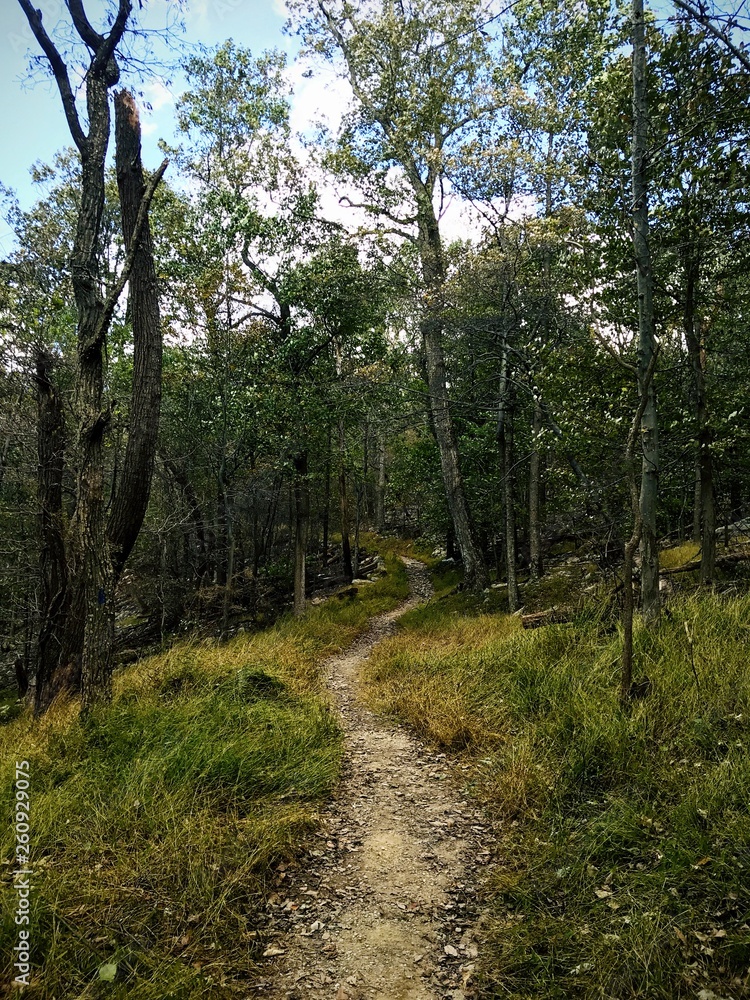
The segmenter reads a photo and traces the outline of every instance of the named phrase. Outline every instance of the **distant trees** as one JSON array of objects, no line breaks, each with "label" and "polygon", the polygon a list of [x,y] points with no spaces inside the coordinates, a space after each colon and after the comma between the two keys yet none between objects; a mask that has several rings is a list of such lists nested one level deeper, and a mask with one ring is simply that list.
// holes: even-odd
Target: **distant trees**
[{"label": "distant trees", "polygon": [[485,562],[473,528],[463,477],[445,369],[442,312],[446,271],[437,200],[446,196],[450,164],[479,126],[496,112],[498,99],[493,83],[491,62],[482,33],[482,7],[471,0],[455,0],[437,5],[428,1],[419,5],[387,4],[292,3],[290,7],[311,50],[337,57],[354,95],[355,104],[338,138],[330,163],[363,190],[363,209],[412,243],[418,250],[423,289],[420,328],[430,401],[432,426],[438,446],[447,500],[469,585],[481,589],[489,584]]}]

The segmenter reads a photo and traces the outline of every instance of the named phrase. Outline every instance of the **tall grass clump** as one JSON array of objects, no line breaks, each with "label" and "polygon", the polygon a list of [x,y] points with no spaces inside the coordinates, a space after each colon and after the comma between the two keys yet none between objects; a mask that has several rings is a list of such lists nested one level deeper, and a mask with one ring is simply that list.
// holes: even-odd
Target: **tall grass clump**
[{"label": "tall grass clump", "polygon": [[[31,771],[32,943],[33,985],[23,994],[34,1000],[106,997],[121,1000],[190,1000],[244,996],[252,987],[259,957],[268,942],[263,905],[277,878],[276,866],[292,863],[303,839],[316,826],[318,806],[337,781],[342,746],[340,730],[324,696],[319,664],[362,631],[371,615],[394,607],[408,590],[402,563],[389,555],[387,576],[350,597],[311,607],[302,619],[285,618],[263,633],[239,636],[227,643],[185,641],[118,674],[113,704],[80,721],[76,704],[57,704],[45,718],[35,721],[26,714],[0,728],[2,791],[5,816],[10,816],[15,760],[28,759]],[[8,822],[2,828],[3,884],[0,937],[3,959],[3,990],[12,982],[11,953],[17,938],[12,887],[13,832]]]},{"label": "tall grass clump", "polygon": [[463,753],[474,787],[494,817],[498,836],[497,863],[487,888],[491,920],[482,961],[482,988],[484,997],[613,998],[739,997],[749,995],[750,957],[750,674],[746,649],[750,633],[750,598],[703,593],[676,600],[658,626],[636,625],[637,698],[625,712],[616,700],[622,639],[616,621],[585,607],[572,623],[524,631],[517,619],[502,615],[456,616],[450,600],[436,601],[409,614],[399,634],[378,647],[368,669],[369,698],[375,706],[405,718],[425,736]]}]

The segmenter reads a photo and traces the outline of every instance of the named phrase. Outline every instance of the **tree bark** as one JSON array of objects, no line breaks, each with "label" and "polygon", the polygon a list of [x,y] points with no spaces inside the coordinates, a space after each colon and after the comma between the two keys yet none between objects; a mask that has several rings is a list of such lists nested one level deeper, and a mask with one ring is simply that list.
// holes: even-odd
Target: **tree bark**
[{"label": "tree bark", "polygon": [[[161,398],[162,342],[158,287],[150,228],[147,217],[141,226],[129,279],[129,308],[133,331],[133,375],[129,430],[121,477],[112,506],[107,527],[115,579],[119,577],[141,529],[149,499],[157,444]],[[126,251],[133,247],[139,215],[146,190],[141,155],[141,132],[137,108],[131,94],[123,89],[115,96],[116,171]]]},{"label": "tree bark", "polygon": [[658,353],[657,348],[651,356],[648,368],[644,374],[639,403],[631,427],[625,451],[625,466],[630,496],[633,524],[632,533],[625,546],[623,616],[623,646],[621,662],[620,703],[625,709],[630,701],[632,688],[633,660],[633,621],[634,615],[633,574],[634,556],[640,542],[643,523],[641,501],[638,489],[635,465],[635,449],[639,429],[642,425],[643,415],[649,403],[649,392],[656,364]]},{"label": "tree bark", "polygon": [[38,477],[37,488],[41,544],[39,559],[42,589],[41,600],[43,615],[36,651],[35,713],[45,711],[57,693],[55,685],[59,678],[56,672],[59,661],[61,636],[68,613],[69,597],[63,519],[62,484],[64,466],[65,430],[62,401],[52,381],[53,358],[40,348],[36,356]]},{"label": "tree bark", "polygon": [[648,168],[648,126],[646,39],[643,0],[632,0],[633,38],[633,134],[632,157],[633,235],[637,272],[639,330],[638,347],[638,392],[647,394],[641,421],[642,471],[639,503],[642,526],[640,543],[641,559],[641,604],[647,618],[659,614],[659,556],[656,527],[659,466],[659,448],[656,397],[652,378],[646,386],[645,377],[655,352],[655,338],[653,300],[653,279],[649,241]]}]

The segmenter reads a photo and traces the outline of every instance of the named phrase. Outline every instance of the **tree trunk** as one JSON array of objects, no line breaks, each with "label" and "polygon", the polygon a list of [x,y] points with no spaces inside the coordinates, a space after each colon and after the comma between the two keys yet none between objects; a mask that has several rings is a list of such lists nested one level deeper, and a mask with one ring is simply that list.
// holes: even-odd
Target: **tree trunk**
[{"label": "tree trunk", "polygon": [[623,646],[621,664],[620,703],[625,709],[630,701],[632,688],[633,660],[633,625],[634,609],[633,586],[633,568],[635,552],[640,542],[642,530],[642,509],[638,489],[635,465],[635,448],[639,429],[642,425],[643,414],[649,402],[650,388],[658,353],[658,348],[652,355],[648,368],[644,374],[639,404],[632,423],[625,451],[625,466],[630,496],[633,519],[633,526],[631,535],[625,546],[623,616]]},{"label": "tree trunk", "polygon": [[489,585],[489,578],[482,553],[476,541],[468,507],[460,465],[458,448],[447,387],[442,338],[443,325],[441,313],[441,301],[445,273],[440,232],[431,201],[418,177],[412,179],[418,204],[419,244],[423,276],[430,301],[420,324],[429,392],[433,427],[440,455],[442,476],[449,510],[455,527],[456,537],[463,561],[466,584],[472,589],[481,591]]},{"label": "tree trunk", "polygon": [[345,430],[343,420],[339,419],[339,449],[340,455],[339,478],[340,521],[342,540],[343,571],[346,580],[350,583],[354,577],[350,539],[350,521],[346,474],[346,447]]},{"label": "tree trunk", "polygon": [[331,494],[331,429],[329,424],[328,431],[325,470],[324,495],[324,508],[322,518],[322,559],[324,567],[327,561],[329,550],[330,510]]},{"label": "tree trunk", "polygon": [[308,475],[308,454],[303,451],[294,457],[295,479],[294,484],[295,528],[294,583],[294,612],[295,616],[301,616],[305,610],[306,588],[306,556],[309,527],[309,519],[310,507]]},{"label": "tree trunk", "polygon": [[[157,444],[161,398],[162,340],[157,279],[150,228],[147,217],[142,224],[129,280],[128,306],[133,328],[133,376],[129,428],[122,472],[110,513],[107,529],[115,579],[119,577],[141,529],[149,501]],[[123,89],[115,97],[116,170],[123,232],[126,250],[131,249],[146,188],[141,157],[141,133],[138,112],[132,95]]]},{"label": "tree trunk", "polygon": [[[701,543],[701,584],[712,584],[715,574],[716,542],[716,521],[712,447],[712,433],[710,425],[708,399],[705,372],[706,359],[705,348],[696,329],[695,305],[697,293],[698,267],[694,261],[687,261],[684,321],[684,330],[693,377],[698,452],[696,466],[696,500],[697,514],[694,518],[694,539]],[[698,528],[697,539],[695,533],[696,523]]]},{"label": "tree trunk", "polygon": [[514,613],[520,605],[517,575],[516,526],[515,519],[514,486],[513,425],[513,393],[508,365],[507,348],[507,340],[503,337],[501,351],[501,371],[496,438],[499,447],[501,474],[501,484],[505,525],[505,547],[508,602],[510,613]]},{"label": "tree trunk", "polygon": [[529,475],[529,529],[530,551],[530,574],[532,581],[542,576],[543,569],[541,545],[540,497],[541,489],[541,456],[538,444],[543,424],[543,414],[540,405],[535,400],[532,431],[533,445],[531,456]]},{"label": "tree trunk", "polygon": [[633,135],[632,158],[633,232],[637,274],[639,329],[638,352],[638,381],[640,394],[647,388],[647,397],[641,420],[642,468],[640,498],[642,528],[640,544],[641,558],[641,599],[644,613],[648,618],[657,615],[659,610],[659,556],[656,528],[659,464],[659,449],[656,398],[652,379],[645,387],[645,376],[655,351],[653,296],[653,280],[649,240],[648,170],[648,126],[646,42],[643,0],[632,0],[633,35]]},{"label": "tree trunk", "polygon": [[165,469],[172,477],[181,492],[189,512],[190,521],[188,526],[191,534],[195,534],[195,573],[198,581],[202,582],[208,573],[206,525],[204,515],[196,492],[185,470],[162,452],[160,457]]},{"label": "tree trunk", "polygon": [[37,643],[36,658],[35,711],[40,714],[48,707],[57,692],[55,685],[60,653],[60,638],[68,613],[69,598],[63,524],[62,481],[64,465],[65,431],[62,401],[51,380],[52,358],[40,349],[36,358],[36,377],[38,414],[37,431],[38,477],[37,492],[41,542],[39,560],[42,589],[41,599],[42,621]]},{"label": "tree trunk", "polygon": [[702,522],[702,504],[701,471],[700,454],[696,454],[693,467],[694,476],[693,485],[693,509],[692,540],[700,545],[701,540]]},{"label": "tree trunk", "polygon": [[110,417],[103,407],[103,382],[106,329],[103,306],[99,291],[98,247],[104,203],[104,171],[110,124],[107,84],[96,75],[86,80],[90,127],[88,140],[81,154],[81,199],[76,237],[71,262],[71,270],[78,317],[76,391],[74,403],[77,427],[77,456],[76,505],[70,527],[71,605],[72,617],[68,666],[75,672],[81,620],[84,624],[80,657],[82,712],[87,712],[96,702],[109,700],[111,690],[111,659],[114,634],[114,576],[105,527],[104,474],[104,435]]},{"label": "tree trunk", "polygon": [[386,442],[385,429],[381,426],[377,440],[377,479],[375,495],[375,514],[376,530],[382,534],[385,529],[385,503],[386,481]]}]

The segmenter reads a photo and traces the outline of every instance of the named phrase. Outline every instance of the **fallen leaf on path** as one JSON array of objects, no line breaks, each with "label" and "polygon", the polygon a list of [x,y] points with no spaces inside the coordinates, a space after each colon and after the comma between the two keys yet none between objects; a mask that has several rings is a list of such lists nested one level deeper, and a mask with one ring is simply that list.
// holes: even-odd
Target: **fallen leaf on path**
[{"label": "fallen leaf on path", "polygon": [[271,945],[263,952],[263,957],[274,957],[279,956],[285,954],[285,949],[279,948],[277,946]]}]

